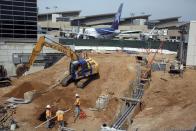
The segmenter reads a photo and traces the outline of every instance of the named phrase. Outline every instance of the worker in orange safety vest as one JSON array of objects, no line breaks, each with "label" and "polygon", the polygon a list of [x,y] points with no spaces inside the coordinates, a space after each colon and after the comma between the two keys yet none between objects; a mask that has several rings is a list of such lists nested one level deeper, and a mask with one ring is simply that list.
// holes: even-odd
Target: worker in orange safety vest
[{"label": "worker in orange safety vest", "polygon": [[74,122],[76,122],[76,119],[79,117],[81,109],[80,108],[80,98],[79,94],[75,94],[76,99],[74,103],[75,109],[75,117]]},{"label": "worker in orange safety vest", "polygon": [[46,117],[47,121],[46,124],[46,128],[50,128],[50,120],[52,116],[51,110],[51,106],[49,105],[47,105],[46,108]]},{"label": "worker in orange safety vest", "polygon": [[60,110],[59,109],[56,113],[58,124],[59,122],[59,128],[64,127],[64,111]]}]

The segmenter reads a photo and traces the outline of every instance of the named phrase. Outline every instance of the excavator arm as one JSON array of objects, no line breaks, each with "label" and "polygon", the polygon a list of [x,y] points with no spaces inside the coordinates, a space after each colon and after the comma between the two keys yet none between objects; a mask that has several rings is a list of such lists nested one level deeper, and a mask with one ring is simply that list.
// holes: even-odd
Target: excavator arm
[{"label": "excavator arm", "polygon": [[55,50],[59,50],[57,51],[64,53],[67,57],[71,58],[72,61],[78,60],[78,56],[77,55],[70,47],[64,46],[63,45],[58,43],[54,43],[50,44],[45,42],[44,45],[46,47],[51,48]]},{"label": "excavator arm", "polygon": [[40,37],[38,42],[36,43],[34,48],[33,49],[32,53],[29,59],[29,62],[25,65],[27,69],[28,68],[29,69],[32,64],[33,66],[33,64],[35,61],[37,57],[40,53],[43,47],[45,42],[45,38],[44,37]]},{"label": "excavator arm", "polygon": [[[35,47],[34,47],[31,55],[27,64],[20,64],[18,65],[16,70],[16,74],[18,77],[22,76],[25,72],[29,70],[29,69],[34,63],[37,57],[40,53],[45,45],[45,47],[48,47],[61,52],[65,54],[67,57],[71,58],[71,61],[78,60],[78,57],[76,53],[70,48],[66,46],[63,46],[62,44],[55,42],[50,39],[45,37],[46,36],[41,36],[43,37],[40,37],[38,41],[35,45]],[[47,43],[46,40],[47,39],[53,42],[54,43]]]}]

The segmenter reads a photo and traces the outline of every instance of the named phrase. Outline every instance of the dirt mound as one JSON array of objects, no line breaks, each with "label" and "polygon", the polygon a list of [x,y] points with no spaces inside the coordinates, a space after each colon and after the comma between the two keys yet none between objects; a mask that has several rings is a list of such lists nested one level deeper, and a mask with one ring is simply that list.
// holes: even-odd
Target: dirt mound
[{"label": "dirt mound", "polygon": [[24,93],[30,91],[35,90],[40,91],[44,90],[47,86],[48,85],[39,82],[33,81],[24,81],[26,82],[22,83],[16,87],[8,93],[3,96],[7,97],[11,97],[22,98],[24,97]]},{"label": "dirt mound", "polygon": [[[97,118],[95,125],[99,126],[103,122],[107,122],[104,120],[110,120],[117,113],[119,106],[120,102],[113,99],[109,102],[107,109],[102,114],[98,113],[91,112],[87,109],[95,107],[96,101],[99,96],[105,94],[109,94],[111,98],[123,96],[126,91],[127,91],[129,87],[130,81],[134,79],[135,75],[134,64],[136,58],[126,54],[120,53],[116,53],[112,54],[89,54],[89,56],[96,60],[99,64],[100,78],[91,82],[83,89],[77,88],[72,82],[68,87],[63,87],[60,85],[35,99],[31,104],[24,105],[17,110],[18,113],[16,115],[19,121],[24,121],[22,120],[28,121],[28,124],[33,125],[40,123],[37,119],[41,112],[43,112],[47,104],[53,105],[56,108],[71,108],[72,110],[66,114],[66,118],[68,123],[73,123],[72,117],[74,112],[73,104],[75,99],[75,93],[79,93],[81,98],[81,108],[86,111],[87,115],[91,114],[91,117],[86,120],[83,120],[83,122],[92,122],[91,118],[92,119]],[[15,84],[18,85],[27,81],[33,82],[35,81],[39,82],[39,86],[35,86],[35,83],[31,84],[33,85],[32,89],[39,87],[43,85],[52,85],[68,70],[68,66],[69,60],[65,57],[58,62],[58,63],[51,67],[45,70],[25,76],[15,81]],[[19,91],[16,87],[10,94],[13,96],[17,94],[17,96],[23,96],[24,91]],[[25,117],[21,118],[20,114],[22,114],[24,109],[32,109],[33,107],[33,112],[27,112]],[[87,124],[78,124],[78,125],[74,125],[74,127],[78,126],[79,130],[81,127],[80,126]],[[86,130],[92,130],[88,126],[84,126]],[[18,91],[19,93],[15,93]]]},{"label": "dirt mound", "polygon": [[143,98],[144,103],[145,107],[136,117],[133,124],[131,129],[133,130],[137,128],[142,131],[148,131],[162,129],[177,129],[186,130],[191,129],[195,126],[196,120],[196,96],[194,95],[196,92],[195,87],[196,83],[195,79],[196,75],[196,71],[194,70],[186,70],[182,79],[179,76],[173,77],[168,74],[169,73],[163,74],[165,73],[159,72],[153,73],[152,77],[152,81],[149,89],[147,89]]},{"label": "dirt mound", "polygon": [[54,65],[49,68],[45,69],[41,71],[30,74],[26,76],[23,76],[19,79],[17,79],[13,81],[13,85],[15,85],[16,86],[21,84],[25,82],[26,81],[34,81],[48,85],[52,85],[53,84],[57,82],[55,81],[58,81],[61,76],[62,78],[62,74],[63,76],[67,70],[68,72],[69,59],[68,59],[65,57],[60,60]]}]

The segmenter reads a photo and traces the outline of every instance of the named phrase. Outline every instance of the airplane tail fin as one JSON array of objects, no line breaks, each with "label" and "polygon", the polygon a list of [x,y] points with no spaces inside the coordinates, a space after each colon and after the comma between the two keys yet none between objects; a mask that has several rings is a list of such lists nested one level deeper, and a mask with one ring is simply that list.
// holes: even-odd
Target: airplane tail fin
[{"label": "airplane tail fin", "polygon": [[123,4],[122,2],[120,6],[119,5],[118,11],[115,16],[114,20],[111,27],[112,28],[116,30],[117,30],[120,22],[121,15]]}]

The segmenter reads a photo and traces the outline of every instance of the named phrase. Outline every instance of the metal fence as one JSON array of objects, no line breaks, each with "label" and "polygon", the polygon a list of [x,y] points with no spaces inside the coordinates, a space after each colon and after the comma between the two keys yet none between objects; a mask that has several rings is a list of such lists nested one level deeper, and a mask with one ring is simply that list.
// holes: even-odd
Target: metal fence
[{"label": "metal fence", "polygon": [[[87,40],[83,39],[75,40],[77,39],[60,39],[59,42],[63,44],[69,45],[82,46],[102,46],[115,47],[119,47],[124,48],[122,47],[137,48],[142,48],[146,49],[149,48],[154,49],[158,49],[160,44],[160,41],[141,41],[135,40],[131,41],[125,40],[104,40],[106,39],[101,40],[97,39],[91,39]],[[172,51],[177,51],[179,43],[168,42],[164,42],[163,46],[163,50],[164,49]]]},{"label": "metal fence", "polygon": [[132,115],[131,113],[140,101],[141,97],[142,98],[144,91],[144,84],[143,86],[140,82],[141,70],[141,65],[139,64],[137,65],[136,66],[136,70],[137,68],[136,74],[136,78],[133,83],[132,86],[133,86],[132,95],[129,102],[128,107],[127,105],[123,112],[112,125],[112,128],[117,129],[121,129],[123,125],[127,119],[131,119],[131,115]]}]

